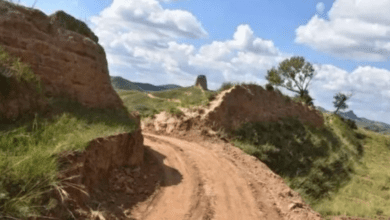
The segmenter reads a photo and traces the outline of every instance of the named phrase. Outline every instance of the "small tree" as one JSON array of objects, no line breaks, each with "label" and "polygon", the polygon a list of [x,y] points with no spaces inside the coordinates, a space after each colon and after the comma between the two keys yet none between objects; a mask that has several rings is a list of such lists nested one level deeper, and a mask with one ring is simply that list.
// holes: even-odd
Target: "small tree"
[{"label": "small tree", "polygon": [[[268,80],[270,84],[277,86],[281,86],[293,92],[297,93],[300,98],[307,104],[312,104],[312,99],[309,95],[307,88],[310,82],[314,75],[314,68],[309,62],[305,62],[305,59],[302,57],[294,57],[282,61],[279,65],[278,69],[273,68],[267,71],[266,79]],[[305,86],[306,79],[308,80]]]},{"label": "small tree", "polygon": [[346,102],[352,95],[353,94],[348,95],[348,96],[340,92],[334,96],[335,101],[333,103],[336,109],[334,113],[336,114],[340,109],[343,110],[348,108],[348,104],[347,106]]}]

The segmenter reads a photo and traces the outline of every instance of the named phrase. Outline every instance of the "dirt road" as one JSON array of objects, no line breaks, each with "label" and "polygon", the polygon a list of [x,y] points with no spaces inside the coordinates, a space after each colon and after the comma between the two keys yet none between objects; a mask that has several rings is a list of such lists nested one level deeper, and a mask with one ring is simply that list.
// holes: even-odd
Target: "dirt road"
[{"label": "dirt road", "polygon": [[161,188],[152,198],[139,204],[132,211],[132,215],[135,219],[156,220],[205,220],[209,219],[220,220],[249,220],[253,219],[288,220],[321,219],[319,215],[310,209],[296,192],[290,190],[280,177],[276,175],[265,165],[253,157],[245,154],[240,150],[226,143],[220,142],[216,143],[194,139],[184,140],[169,136],[159,135],[143,131],[144,145],[154,151],[156,155],[164,155],[163,166],[165,187]]}]

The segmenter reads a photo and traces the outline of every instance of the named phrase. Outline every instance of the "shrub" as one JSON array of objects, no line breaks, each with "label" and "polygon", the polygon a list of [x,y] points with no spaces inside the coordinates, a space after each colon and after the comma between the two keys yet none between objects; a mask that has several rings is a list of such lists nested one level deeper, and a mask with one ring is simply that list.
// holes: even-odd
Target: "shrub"
[{"label": "shrub", "polygon": [[211,101],[215,100],[215,99],[217,95],[217,93],[212,93],[214,94],[208,94],[207,97],[209,101]]},{"label": "shrub", "polygon": [[185,114],[179,109],[175,107],[170,107],[168,111],[169,111],[169,113],[175,116],[179,117]]},{"label": "shrub", "polygon": [[0,75],[0,93],[3,97],[7,97],[11,89],[10,82],[9,78],[6,77],[1,74]]},{"label": "shrub", "polygon": [[339,116],[339,117],[341,120],[342,121],[346,124],[347,124],[348,127],[355,130],[357,129],[357,126],[355,121],[350,119],[344,119],[343,117]]},{"label": "shrub", "polygon": [[269,91],[274,91],[274,87],[269,83],[267,84],[266,85],[266,90]]},{"label": "shrub", "polygon": [[217,91],[223,92],[221,91],[227,90],[233,87],[234,85],[235,87],[235,84],[230,82],[224,82],[221,86],[219,90]]},{"label": "shrub", "polygon": [[355,130],[358,129],[358,128],[355,121],[354,121],[350,119],[349,118],[346,122],[347,124],[350,128]]},{"label": "shrub", "polygon": [[[0,74],[4,76],[9,76],[13,75],[19,83],[22,81],[26,82],[33,85],[38,93],[42,95],[43,86],[41,82],[40,77],[34,74],[29,64],[22,63],[20,58],[11,57],[1,46],[0,48]],[[2,88],[1,94],[6,93],[7,88]],[[0,86],[6,85],[5,87],[10,84],[4,84],[7,82],[3,82]],[[0,81],[8,81],[3,79]],[[8,66],[7,68],[5,67]]]},{"label": "shrub", "polygon": [[135,109],[138,111],[142,112],[146,111],[150,109],[151,108],[145,105],[140,104],[140,105],[135,106]]},{"label": "shrub", "polygon": [[284,96],[285,101],[288,103],[292,102],[291,101],[291,98],[288,96]]}]

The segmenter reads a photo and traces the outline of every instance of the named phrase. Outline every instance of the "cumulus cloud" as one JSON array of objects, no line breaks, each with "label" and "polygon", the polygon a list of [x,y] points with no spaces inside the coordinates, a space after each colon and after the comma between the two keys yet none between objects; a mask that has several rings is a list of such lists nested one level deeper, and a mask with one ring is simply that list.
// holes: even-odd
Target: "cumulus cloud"
[{"label": "cumulus cloud", "polygon": [[319,65],[315,64],[314,67],[317,73],[313,79],[313,85],[316,84],[316,88],[330,91],[335,92],[341,90],[347,90],[356,91],[359,93],[385,97],[386,99],[390,99],[390,71],[386,69],[382,69],[370,66],[358,67],[350,73],[344,70],[332,65]]},{"label": "cumulus cloud", "polygon": [[[374,120],[390,123],[388,114],[390,103],[390,72],[389,70],[377,68],[369,66],[359,66],[351,72],[349,72],[332,65],[319,65],[315,64],[314,67],[317,73],[312,80],[310,94],[316,99],[315,103],[330,110],[334,109],[333,103],[334,99],[333,96],[340,91],[346,94],[352,93],[353,95],[348,102],[349,109],[356,112],[360,118],[363,115],[371,115],[367,112],[377,112],[379,113],[366,118]],[[382,118],[386,116],[388,118]]]},{"label": "cumulus cloud", "polygon": [[106,50],[111,75],[127,75],[129,79],[136,81],[138,79],[159,85],[174,82],[180,85],[187,86],[192,85],[199,74],[206,75],[211,89],[217,89],[222,81],[238,80],[254,81],[263,83],[266,70],[277,64],[287,55],[282,55],[272,42],[255,36],[249,25],[244,24],[237,27],[231,39],[224,41],[214,41],[210,44],[206,44],[197,49],[193,45],[178,43],[178,39],[204,38],[208,36],[201,24],[190,12],[182,10],[169,10],[163,8],[158,0],[142,0],[136,1],[114,0],[112,4],[101,12],[100,15],[90,18],[94,25],[93,30],[99,37],[100,43]]},{"label": "cumulus cloud", "polygon": [[336,0],[328,13],[329,21],[314,15],[306,25],[299,26],[296,30],[296,43],[308,45],[314,49],[343,58],[358,60],[375,61],[384,61],[388,59],[390,55],[390,15],[389,11],[390,5],[390,1],[386,0],[378,0],[374,1],[368,0]]},{"label": "cumulus cloud", "polygon": [[[120,75],[132,81],[151,83],[157,85],[169,84],[173,83],[183,86],[193,85],[197,76],[202,74],[207,76],[208,87],[213,90],[218,89],[222,82],[230,81],[237,82],[253,82],[263,85],[267,82],[265,78],[267,71],[293,55],[281,53],[273,42],[256,36],[250,26],[246,24],[239,25],[232,32],[231,38],[223,41],[215,41],[203,45],[198,48],[190,44],[178,43],[178,39],[201,38],[207,37],[207,33],[203,28],[200,22],[189,12],[181,10],[172,10],[164,9],[157,0],[147,0],[129,1],[113,0],[115,1],[98,16],[91,18],[94,24],[93,31],[99,36],[99,40],[105,49],[111,75]],[[351,109],[364,109],[368,105],[367,100],[382,100],[378,111],[387,112],[390,104],[384,100],[390,100],[390,71],[369,66],[359,67],[351,72],[344,70],[332,65],[321,65],[313,64],[317,73],[309,85],[309,93],[315,99],[314,103],[328,109],[333,109],[332,103],[334,95],[338,92],[348,93],[352,91],[354,95],[348,103]],[[326,21],[316,16],[306,25],[311,28],[302,28],[299,36],[319,48],[342,54],[353,54],[360,57],[364,51],[356,48],[370,45],[368,40],[372,34],[377,35],[386,33],[379,22],[369,33],[361,30],[370,28],[369,24],[356,20],[338,18],[337,22]],[[390,48],[390,42],[376,40],[375,45],[383,49]],[[380,58],[381,54],[371,50],[365,55]],[[297,95],[288,91],[280,88],[285,94]],[[350,28],[359,25],[359,29]],[[319,32],[310,32],[314,30]]]},{"label": "cumulus cloud", "polygon": [[316,7],[317,13],[322,14],[323,14],[325,7],[324,3],[322,2],[318,2],[320,3],[317,3]]}]

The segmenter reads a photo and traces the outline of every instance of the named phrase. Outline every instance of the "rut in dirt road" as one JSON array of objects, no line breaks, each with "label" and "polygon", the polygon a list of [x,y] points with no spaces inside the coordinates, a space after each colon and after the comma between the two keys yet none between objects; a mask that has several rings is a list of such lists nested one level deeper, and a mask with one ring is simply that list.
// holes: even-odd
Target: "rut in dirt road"
[{"label": "rut in dirt road", "polygon": [[222,157],[215,152],[208,149],[196,143],[182,140],[170,137],[144,133],[144,145],[165,156],[164,165],[170,168],[164,170],[164,181],[168,183],[177,180],[177,174],[172,173],[172,168],[177,170],[182,176],[181,180],[178,184],[167,187],[163,187],[152,199],[139,205],[133,210],[132,215],[137,219],[141,219],[150,220],[154,219],[187,220],[193,219],[238,220],[245,219],[249,220],[254,219],[268,219],[272,220],[285,219],[281,213],[281,211],[272,200],[272,196],[266,190],[258,189],[256,195],[264,197],[263,203],[254,198],[253,189],[249,185],[242,172],[230,161]]}]

